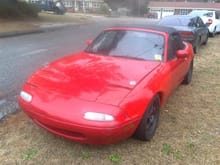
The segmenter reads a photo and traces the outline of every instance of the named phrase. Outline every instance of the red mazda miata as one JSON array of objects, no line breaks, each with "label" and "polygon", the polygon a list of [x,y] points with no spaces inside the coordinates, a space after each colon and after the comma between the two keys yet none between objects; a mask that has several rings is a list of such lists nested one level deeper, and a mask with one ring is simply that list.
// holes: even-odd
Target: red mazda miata
[{"label": "red mazda miata", "polygon": [[186,84],[190,83],[192,77],[194,53],[191,44],[182,41],[180,36],[176,30],[168,27],[152,26],[118,26],[106,29],[93,41],[88,41],[88,47],[82,52],[68,56],[53,62],[34,73],[25,83],[18,99],[19,104],[23,111],[29,115],[36,124],[54,134],[79,142],[91,144],[111,144],[127,138],[133,135],[140,140],[150,140],[154,135],[158,124],[160,108],[166,102],[167,98],[175,88],[182,83]]}]

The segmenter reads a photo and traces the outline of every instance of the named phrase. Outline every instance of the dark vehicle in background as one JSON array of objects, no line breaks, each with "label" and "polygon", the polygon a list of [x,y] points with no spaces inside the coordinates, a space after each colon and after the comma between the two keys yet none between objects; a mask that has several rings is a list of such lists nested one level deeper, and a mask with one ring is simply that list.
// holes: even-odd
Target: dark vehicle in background
[{"label": "dark vehicle in background", "polygon": [[46,11],[51,11],[57,14],[59,14],[63,15],[66,11],[66,9],[62,1],[60,0],[41,0],[40,2],[39,0],[39,5],[41,10]]},{"label": "dark vehicle in background", "polygon": [[159,25],[166,26],[174,27],[179,33],[184,41],[189,42],[192,44],[194,52],[197,53],[198,53],[199,49],[202,44],[206,45],[208,41],[209,33],[209,31],[207,25],[204,24],[201,18],[197,16],[181,15],[171,15],[173,16],[168,16],[161,19],[159,23]]}]

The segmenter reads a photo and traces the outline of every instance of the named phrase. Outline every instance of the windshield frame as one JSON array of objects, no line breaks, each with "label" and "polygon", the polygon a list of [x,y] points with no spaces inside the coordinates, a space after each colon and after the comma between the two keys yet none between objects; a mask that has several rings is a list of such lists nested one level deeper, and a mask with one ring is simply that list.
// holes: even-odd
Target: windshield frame
[{"label": "windshield frame", "polygon": [[[106,29],[95,38],[92,43],[88,45],[86,49],[84,50],[87,54],[88,53],[96,55],[103,56],[115,57],[129,59],[139,60],[150,61],[157,61],[161,62],[164,61],[165,54],[166,50],[166,38],[164,34],[164,32],[157,31],[144,29],[120,28],[109,28],[107,29]],[[127,32],[142,33],[146,35],[146,33],[154,35],[158,37],[162,37],[159,39],[162,39],[162,44],[160,45],[160,49],[157,50],[161,50],[161,54],[158,54],[160,57],[155,55],[158,55],[156,54],[154,54],[154,59],[146,58],[147,59],[139,57],[138,53],[137,56],[133,56],[116,54],[114,55],[97,52],[92,51],[91,49],[93,48],[95,42],[96,45],[97,40],[99,40],[100,36],[101,38],[103,34],[107,32]],[[153,51],[148,51],[150,52],[154,51],[152,50]],[[142,52],[145,53],[145,52],[146,51]]]}]

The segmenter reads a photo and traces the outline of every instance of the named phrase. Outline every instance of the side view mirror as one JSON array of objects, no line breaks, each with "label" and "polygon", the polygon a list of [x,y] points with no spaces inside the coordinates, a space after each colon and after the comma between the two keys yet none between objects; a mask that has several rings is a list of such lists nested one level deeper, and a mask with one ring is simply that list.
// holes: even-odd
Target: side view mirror
[{"label": "side view mirror", "polygon": [[188,52],[187,54],[186,50],[177,50],[176,53],[176,57],[179,58],[184,58],[188,57]]},{"label": "side view mirror", "polygon": [[86,43],[87,43],[88,46],[92,44],[93,41],[90,39],[88,39]]}]

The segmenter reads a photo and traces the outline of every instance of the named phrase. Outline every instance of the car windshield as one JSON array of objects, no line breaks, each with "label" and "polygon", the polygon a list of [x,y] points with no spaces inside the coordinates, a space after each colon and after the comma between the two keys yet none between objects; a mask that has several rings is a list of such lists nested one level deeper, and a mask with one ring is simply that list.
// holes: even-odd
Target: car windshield
[{"label": "car windshield", "polygon": [[161,61],[163,57],[164,47],[164,38],[162,35],[154,33],[140,31],[124,30],[107,30],[102,33],[94,40],[92,44],[87,47],[85,51],[89,53],[104,55],[108,56],[112,56],[128,58],[133,58],[143,60],[157,60]]},{"label": "car windshield", "polygon": [[162,19],[159,23],[161,25],[177,26],[193,26],[193,18],[187,17],[177,17],[179,18],[175,17],[177,18],[171,17],[166,17]]}]

